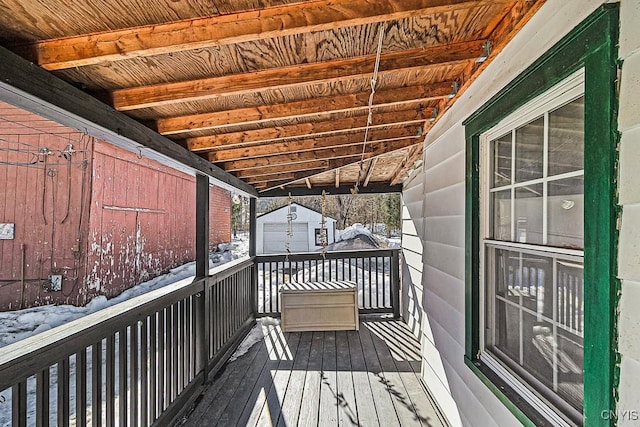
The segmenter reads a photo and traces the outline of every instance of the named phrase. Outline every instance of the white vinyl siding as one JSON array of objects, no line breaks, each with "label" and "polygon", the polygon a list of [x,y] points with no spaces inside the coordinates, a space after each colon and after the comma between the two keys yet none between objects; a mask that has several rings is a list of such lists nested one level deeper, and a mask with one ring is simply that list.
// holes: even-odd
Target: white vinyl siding
[{"label": "white vinyl siding", "polygon": [[[412,213],[404,219],[403,234],[416,235],[405,230],[415,230],[423,244],[422,265],[414,265],[412,276],[420,277],[423,294],[423,353],[422,374],[424,381],[452,426],[517,426],[522,425],[513,415],[464,363],[464,334],[465,316],[464,305],[465,273],[464,250],[465,210],[465,137],[462,122],[529,65],[537,57],[533,52],[545,52],[600,5],[601,1],[568,2],[561,0],[548,0],[515,37],[427,134],[423,168],[408,184],[402,197]],[[421,256],[411,256],[407,263],[419,262]],[[441,255],[444,248],[450,249],[451,258]],[[418,188],[422,188],[422,195],[416,195]],[[419,200],[423,202],[420,218]]]}]

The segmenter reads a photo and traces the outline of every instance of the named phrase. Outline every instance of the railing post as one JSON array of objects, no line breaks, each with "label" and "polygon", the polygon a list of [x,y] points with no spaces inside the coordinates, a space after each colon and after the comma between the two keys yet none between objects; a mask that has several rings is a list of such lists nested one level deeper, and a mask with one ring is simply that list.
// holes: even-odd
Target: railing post
[{"label": "railing post", "polygon": [[391,261],[391,276],[392,296],[392,300],[393,314],[395,319],[400,319],[400,287],[399,264],[399,250],[392,250]]},{"label": "railing post", "polygon": [[254,318],[257,317],[258,303],[258,271],[256,259],[256,246],[257,232],[256,209],[257,199],[251,198],[249,202],[250,206],[249,241],[249,256],[253,258],[253,262],[251,278],[252,283],[251,296],[251,307]]},{"label": "railing post", "polygon": [[203,371],[204,375],[204,382],[207,382],[209,339],[209,321],[208,323],[209,312],[208,283],[206,279],[209,267],[209,177],[202,175],[196,175],[196,281],[202,280],[203,291],[196,295],[194,299],[193,322],[195,327],[196,363],[196,372]]}]

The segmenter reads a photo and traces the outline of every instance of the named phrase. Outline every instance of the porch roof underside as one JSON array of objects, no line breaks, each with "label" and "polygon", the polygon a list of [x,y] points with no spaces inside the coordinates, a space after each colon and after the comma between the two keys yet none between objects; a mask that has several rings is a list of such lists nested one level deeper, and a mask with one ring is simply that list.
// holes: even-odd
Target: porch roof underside
[{"label": "porch roof underside", "polygon": [[[388,188],[402,182],[421,161],[423,136],[540,6],[544,0],[412,0],[403,2],[358,0],[277,0],[215,1],[207,6],[192,2],[117,0],[93,3],[64,0],[7,2],[0,17],[0,44],[42,68],[28,66],[3,51],[5,65],[0,70],[3,86],[24,92],[82,118],[76,128],[89,130],[85,123],[98,123],[104,138],[131,148],[141,143],[159,154],[250,194],[275,190],[360,187]],[[16,93],[0,93],[5,101],[15,102]],[[371,83],[377,65],[377,81]]]}]

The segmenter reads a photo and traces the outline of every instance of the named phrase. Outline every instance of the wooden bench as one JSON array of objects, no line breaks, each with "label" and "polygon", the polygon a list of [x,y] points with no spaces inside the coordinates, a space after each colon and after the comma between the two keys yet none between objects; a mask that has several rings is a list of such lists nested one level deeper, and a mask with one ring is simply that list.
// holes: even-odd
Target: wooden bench
[{"label": "wooden bench", "polygon": [[281,300],[281,326],[284,332],[305,331],[352,330],[359,330],[358,313],[358,304],[357,283],[349,281],[328,281],[324,282],[296,282],[284,284],[280,286]]}]

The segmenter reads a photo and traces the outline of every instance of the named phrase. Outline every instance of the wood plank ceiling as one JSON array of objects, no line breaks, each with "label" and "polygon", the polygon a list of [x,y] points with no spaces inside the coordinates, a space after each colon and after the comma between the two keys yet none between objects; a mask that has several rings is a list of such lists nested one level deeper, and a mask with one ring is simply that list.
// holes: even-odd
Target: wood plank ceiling
[{"label": "wood plank ceiling", "polygon": [[[544,0],[307,0],[3,0],[0,4],[0,43],[171,139],[263,191],[277,187],[399,184],[420,161],[425,133],[541,5]],[[371,82],[377,62],[379,69],[375,85]],[[370,111],[369,107],[373,85],[375,91]]]}]

